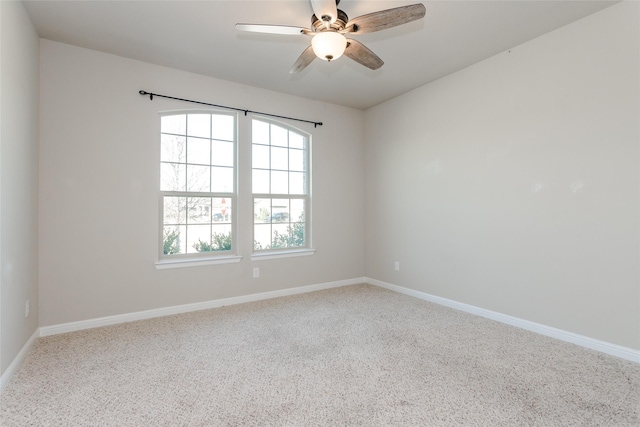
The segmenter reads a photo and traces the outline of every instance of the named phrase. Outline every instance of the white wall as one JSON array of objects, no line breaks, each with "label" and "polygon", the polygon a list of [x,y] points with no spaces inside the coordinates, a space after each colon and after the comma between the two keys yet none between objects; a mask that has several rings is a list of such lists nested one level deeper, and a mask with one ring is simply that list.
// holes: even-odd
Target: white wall
[{"label": "white wall", "polygon": [[[639,3],[626,1],[371,109],[366,112],[366,275],[372,278],[635,349],[640,349],[640,243],[639,222],[640,62]],[[400,272],[392,270],[395,260],[400,261]]]},{"label": "white wall", "polygon": [[[40,290],[40,325],[45,326],[106,316],[360,277],[364,276],[363,179],[364,175],[363,112],[312,101],[127,59],[42,39],[41,49]],[[164,110],[202,108],[195,105],[156,98],[152,101],[138,94],[140,90],[320,121],[325,125],[314,129],[313,125],[290,123],[313,135],[313,187],[312,191],[313,245],[318,251],[312,256],[251,262],[251,201],[242,207],[239,249],[243,258],[241,263],[156,271],[158,235],[159,135],[158,112]],[[260,279],[252,279],[253,266],[260,267]],[[239,126],[247,126],[251,120],[240,115]],[[241,142],[241,157],[246,156],[247,139]],[[246,179],[239,187],[249,189]]]},{"label": "white wall", "polygon": [[[3,374],[38,327],[38,240],[38,79],[39,39],[21,2],[0,1],[0,188],[0,374]],[[25,319],[25,303],[28,299],[32,308],[30,316]]]}]

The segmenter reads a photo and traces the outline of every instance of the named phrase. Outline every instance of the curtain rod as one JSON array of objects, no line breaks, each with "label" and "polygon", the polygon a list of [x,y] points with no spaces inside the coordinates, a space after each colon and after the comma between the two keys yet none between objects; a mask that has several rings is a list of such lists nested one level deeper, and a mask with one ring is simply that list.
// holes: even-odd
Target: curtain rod
[{"label": "curtain rod", "polygon": [[154,96],[159,97],[176,100],[193,103],[210,106],[232,110],[242,112],[244,112],[245,117],[249,113],[254,113],[266,116],[285,119],[308,123],[313,124],[314,128],[318,126],[322,126],[324,124],[321,122],[317,122],[308,120],[300,119],[284,116],[266,113],[226,106],[203,102],[180,98],[164,95],[152,93],[147,92],[141,89],[139,92],[140,95],[149,95],[151,101]]}]

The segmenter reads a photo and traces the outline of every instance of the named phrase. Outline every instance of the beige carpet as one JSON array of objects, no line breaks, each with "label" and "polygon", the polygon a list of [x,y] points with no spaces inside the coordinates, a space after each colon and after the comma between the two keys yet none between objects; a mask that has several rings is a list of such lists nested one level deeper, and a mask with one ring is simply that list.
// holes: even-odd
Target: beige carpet
[{"label": "beige carpet", "polygon": [[359,285],[42,338],[38,341],[0,398],[1,426],[304,426],[349,425],[378,426],[396,425],[446,426],[640,426],[640,365],[372,286]]}]

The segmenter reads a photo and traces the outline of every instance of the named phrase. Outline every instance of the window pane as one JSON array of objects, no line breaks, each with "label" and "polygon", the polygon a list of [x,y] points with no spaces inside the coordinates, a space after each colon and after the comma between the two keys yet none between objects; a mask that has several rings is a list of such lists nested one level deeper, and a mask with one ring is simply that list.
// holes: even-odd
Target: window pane
[{"label": "window pane", "polygon": [[274,224],[272,227],[272,247],[275,248],[302,247],[306,246],[305,227],[305,223],[296,223],[290,224]]},{"label": "window pane", "polygon": [[272,199],[272,211],[271,222],[289,222],[289,199]]},{"label": "window pane", "polygon": [[235,123],[234,116],[226,115],[212,115],[212,138],[221,140],[230,141],[234,141],[234,125]]},{"label": "window pane", "polygon": [[254,250],[271,249],[271,224],[256,224],[254,227]]},{"label": "window pane", "polygon": [[210,167],[206,166],[199,166],[187,165],[187,177],[188,175],[187,191],[198,192],[210,192]]},{"label": "window pane", "polygon": [[299,172],[291,172],[289,175],[289,194],[301,195],[305,194],[305,187],[304,183],[305,177],[305,173]]},{"label": "window pane", "polygon": [[304,222],[305,220],[304,211],[305,213],[305,207],[304,209],[305,201],[302,199],[291,199],[290,202],[290,213],[292,222]]},{"label": "window pane", "polygon": [[284,128],[271,124],[271,145],[281,146],[286,147],[288,146],[288,130]]},{"label": "window pane", "polygon": [[212,167],[211,170],[212,192],[233,192],[233,168],[225,167]]},{"label": "window pane", "polygon": [[305,148],[305,138],[301,135],[291,131],[289,133],[289,147],[292,148],[304,149]]},{"label": "window pane", "polygon": [[270,165],[269,156],[270,151],[268,146],[260,145],[253,145],[252,150],[252,167],[257,168],[268,169]]},{"label": "window pane", "polygon": [[302,247],[306,246],[305,223],[299,222],[300,223],[295,223],[290,226],[289,231],[289,243],[288,241],[290,247]]},{"label": "window pane", "polygon": [[232,249],[232,244],[231,225],[218,225],[212,226],[211,249],[213,251],[227,251]]},{"label": "window pane", "polygon": [[212,202],[213,210],[213,222],[231,223],[231,199],[225,198],[213,198]]},{"label": "window pane", "polygon": [[265,199],[255,198],[254,201],[254,222],[259,223],[270,222],[271,212],[271,199]]},{"label": "window pane", "polygon": [[163,222],[164,225],[169,225],[186,224],[187,201],[185,197],[165,196],[163,199],[163,215],[164,213]]},{"label": "window pane", "polygon": [[186,185],[186,172],[185,165],[173,163],[161,163],[161,191],[185,191]]},{"label": "window pane", "polygon": [[167,116],[161,116],[161,133],[169,133],[173,134],[186,135],[186,115],[171,115]]},{"label": "window pane", "polygon": [[271,169],[284,170],[288,170],[288,150],[285,148],[271,147]]},{"label": "window pane", "polygon": [[296,171],[306,171],[305,156],[305,150],[291,149],[289,151],[289,170]]},{"label": "window pane", "polygon": [[258,120],[252,120],[252,142],[255,144],[260,144],[269,145],[270,134],[269,133],[269,124]]},{"label": "window pane", "polygon": [[272,227],[272,248],[285,248],[289,246],[288,241],[288,229],[287,231],[288,226],[284,224],[274,224]]},{"label": "window pane", "polygon": [[212,141],[212,163],[210,164],[221,166],[233,166],[234,162],[234,142]]},{"label": "window pane", "polygon": [[211,125],[210,114],[189,114],[187,118],[188,132],[188,136],[196,137],[209,138],[211,137]]},{"label": "window pane", "polygon": [[205,225],[187,225],[187,241],[186,245],[187,253],[191,253],[206,252],[210,250],[211,242],[211,227],[210,223]]},{"label": "window pane", "polygon": [[166,162],[184,163],[186,160],[185,151],[186,153],[186,139],[185,137],[163,134],[161,136],[161,161]]},{"label": "window pane", "polygon": [[198,138],[193,138],[189,137],[187,143],[187,163],[196,164],[206,165],[210,165],[211,163],[210,144],[211,146],[210,140],[206,139]]},{"label": "window pane", "polygon": [[271,193],[282,194],[288,194],[288,172],[272,171],[271,174]]},{"label": "window pane", "polygon": [[169,226],[167,227],[163,227],[163,254],[168,255],[186,253],[186,242],[185,238],[186,232],[186,226],[181,226],[175,227]]},{"label": "window pane", "polygon": [[203,198],[191,197],[187,199],[188,201],[188,224],[201,223],[211,223],[211,198]]},{"label": "window pane", "polygon": [[264,194],[269,193],[270,183],[270,172],[267,170],[258,170],[254,169],[252,172],[252,183],[253,193]]}]

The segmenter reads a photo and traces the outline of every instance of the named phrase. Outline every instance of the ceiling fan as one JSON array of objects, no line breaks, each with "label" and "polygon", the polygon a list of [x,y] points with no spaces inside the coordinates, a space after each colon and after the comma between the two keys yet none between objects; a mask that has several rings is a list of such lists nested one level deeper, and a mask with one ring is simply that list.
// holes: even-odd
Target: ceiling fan
[{"label": "ceiling fan", "polygon": [[336,8],[341,0],[310,0],[314,13],[311,17],[311,29],[302,27],[264,24],[248,24],[240,23],[236,24],[236,29],[241,31],[287,35],[304,35],[312,37],[310,46],[304,50],[292,67],[289,73],[296,73],[301,71],[309,65],[316,57],[328,61],[334,60],[344,55],[361,64],[373,70],[380,68],[384,62],[374,53],[364,45],[356,40],[347,38],[346,35],[357,35],[379,31],[407,23],[424,17],[426,12],[424,5],[420,3],[388,9],[360,16],[350,20],[345,12]]}]

